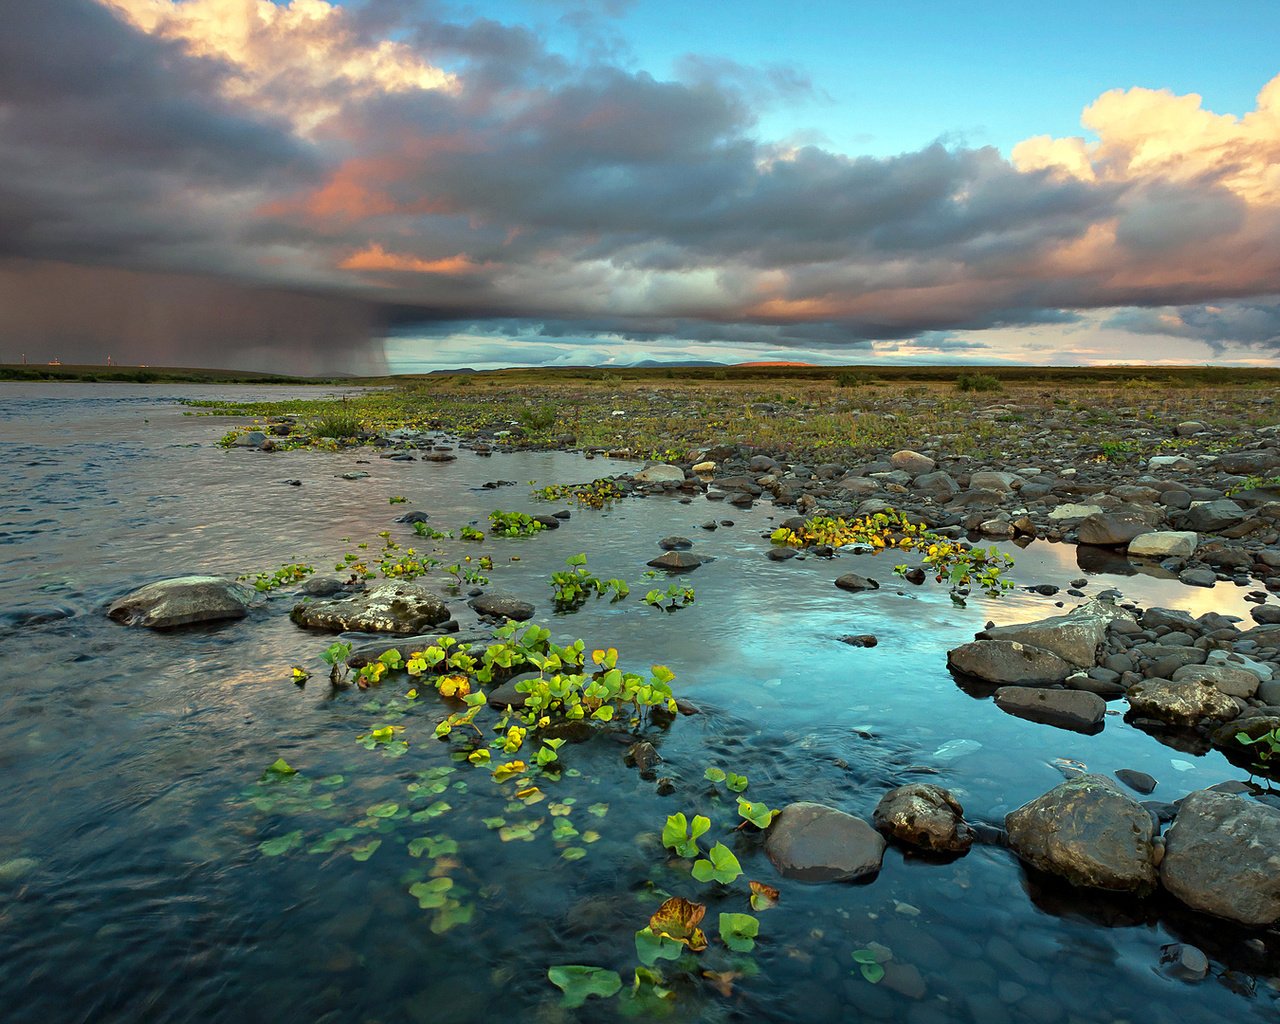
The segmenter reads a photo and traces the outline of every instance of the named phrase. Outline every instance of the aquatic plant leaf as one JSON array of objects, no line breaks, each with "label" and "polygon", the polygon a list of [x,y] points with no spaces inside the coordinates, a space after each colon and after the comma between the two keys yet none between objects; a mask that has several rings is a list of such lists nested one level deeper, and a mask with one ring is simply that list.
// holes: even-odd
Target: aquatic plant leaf
[{"label": "aquatic plant leaf", "polygon": [[353,859],[359,862],[367,861],[382,844],[382,838],[375,838],[361,846],[353,848],[351,855]]},{"label": "aquatic plant leaf", "polygon": [[524,823],[516,823],[498,828],[499,837],[503,843],[514,841],[531,841],[535,838],[534,833],[536,826]]},{"label": "aquatic plant leaf", "polygon": [[562,859],[569,861],[574,861],[579,860],[587,856],[587,850],[581,847],[567,847],[561,854]]},{"label": "aquatic plant leaf", "polygon": [[492,756],[488,748],[479,748],[467,755],[467,760],[471,763],[477,765],[488,764]]},{"label": "aquatic plant leaf", "polygon": [[553,839],[559,841],[566,841],[579,837],[579,831],[566,819],[561,819],[556,821],[552,834]]},{"label": "aquatic plant leaf", "polygon": [[318,785],[331,787],[342,786],[345,782],[345,777],[340,774],[334,774],[318,780]]},{"label": "aquatic plant leaf", "polygon": [[421,909],[437,909],[445,906],[447,898],[446,894],[452,889],[454,884],[451,878],[445,876],[425,881],[416,883],[409,888],[410,895],[417,899]]},{"label": "aquatic plant leaf", "polygon": [[744,819],[762,830],[768,828],[780,811],[769,807],[762,802],[754,803],[743,798],[738,797],[738,812]]},{"label": "aquatic plant leaf", "polygon": [[297,774],[297,770],[292,767],[282,758],[279,758],[265,770],[264,775],[272,775],[282,777],[292,776]]},{"label": "aquatic plant leaf", "polygon": [[517,776],[527,771],[527,767],[524,761],[520,760],[515,760],[498,765],[493,771],[493,777],[494,781],[500,783]]},{"label": "aquatic plant leaf", "polygon": [[757,919],[747,914],[722,912],[719,916],[719,933],[726,946],[736,952],[749,952],[754,948],[755,939],[759,932],[759,923]]},{"label": "aquatic plant leaf", "polygon": [[702,976],[710,981],[715,989],[723,996],[727,998],[733,996],[733,986],[735,981],[743,976],[742,972],[730,971],[715,971],[709,970],[702,972]]},{"label": "aquatic plant leaf", "polygon": [[727,776],[725,771],[717,767],[710,767],[705,770],[704,777],[708,780],[714,783],[724,782]]},{"label": "aquatic plant leaf", "polygon": [[437,801],[425,808],[415,812],[410,816],[410,820],[415,823],[419,823],[425,821],[435,819],[452,810],[451,805],[443,801]]},{"label": "aquatic plant leaf", "polygon": [[622,986],[620,977],[617,972],[599,967],[578,965],[561,965],[549,968],[547,974],[549,980],[564,992],[562,1005],[567,1008],[581,1007],[590,996],[610,998],[618,993]]},{"label": "aquatic plant leaf", "polygon": [[668,817],[662,833],[663,845],[673,850],[680,857],[696,857],[700,852],[696,840],[708,831],[711,823],[707,816],[697,815],[690,824],[683,812],[679,812]]},{"label": "aquatic plant leaf", "polygon": [[752,880],[748,882],[751,892],[750,902],[753,909],[759,911],[770,909],[775,906],[780,897],[779,890],[762,882]]},{"label": "aquatic plant leaf", "polygon": [[598,832],[591,830],[587,830],[582,833],[582,840],[589,844],[597,842],[601,837]]},{"label": "aquatic plant leaf", "polygon": [[705,935],[697,926],[705,915],[706,909],[705,905],[691,902],[681,897],[672,897],[664,902],[651,917],[649,926],[654,933],[674,940],[686,946],[693,952],[698,952],[706,948],[707,942]]},{"label": "aquatic plant leaf", "polygon": [[692,874],[694,878],[703,883],[714,880],[723,884],[729,884],[741,875],[742,871],[738,860],[731,850],[722,843],[716,843],[708,853],[708,859],[696,860],[692,867]]},{"label": "aquatic plant leaf", "polygon": [[300,844],[302,839],[302,830],[296,830],[287,834],[260,843],[258,849],[265,856],[280,856],[290,851]]},{"label": "aquatic plant leaf", "polygon": [[659,960],[677,960],[683,955],[685,948],[684,943],[654,932],[651,928],[643,928],[635,933],[635,944],[638,957],[643,965],[652,966]]},{"label": "aquatic plant leaf", "polygon": [[366,814],[371,817],[378,818],[389,818],[395,815],[399,808],[399,804],[391,801],[381,803],[370,806],[366,810]]},{"label": "aquatic plant leaf", "polygon": [[589,813],[597,817],[604,818],[608,812],[609,808],[609,803],[595,803],[588,807]]},{"label": "aquatic plant leaf", "polygon": [[726,785],[729,790],[740,793],[746,789],[748,785],[748,777],[744,775],[738,775],[731,772],[726,772]]},{"label": "aquatic plant leaf", "polygon": [[442,697],[451,697],[462,698],[470,695],[470,680],[464,675],[448,675],[440,678],[437,684],[438,691]]},{"label": "aquatic plant leaf", "polygon": [[434,917],[430,929],[435,934],[442,934],[459,925],[468,924],[472,919],[474,912],[474,904],[464,904],[450,900],[445,905]]}]

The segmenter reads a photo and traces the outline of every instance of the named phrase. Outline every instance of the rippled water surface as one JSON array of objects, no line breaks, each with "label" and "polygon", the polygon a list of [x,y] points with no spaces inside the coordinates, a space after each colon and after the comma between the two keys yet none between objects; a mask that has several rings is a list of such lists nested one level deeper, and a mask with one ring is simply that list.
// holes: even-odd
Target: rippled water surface
[{"label": "rippled water surface", "polygon": [[[775,807],[803,798],[832,804],[867,818],[885,789],[920,778],[951,788],[974,820],[991,822],[1062,781],[1052,761],[1068,757],[1104,774],[1127,766],[1155,775],[1163,800],[1242,774],[1215,753],[1198,757],[1165,746],[1110,716],[1102,733],[1087,737],[1015,719],[955,686],[944,653],[992,619],[1003,624],[1055,613],[1053,599],[1022,593],[955,607],[942,589],[894,586],[889,561],[863,556],[768,562],[762,533],[786,512],[649,498],[627,500],[606,511],[575,510],[561,530],[527,539],[443,544],[444,554],[492,553],[492,589],[531,599],[556,634],[619,649],[625,667],[671,666],[677,691],[704,711],[649,733],[677,790],[665,798],[623,763],[623,742],[608,735],[562,749],[563,779],[542,784],[550,800],[526,807],[432,736],[444,710],[435,697],[401,711],[405,684],[331,692],[319,656],[328,640],[293,627],[282,595],[240,623],[167,632],[126,629],[104,618],[108,601],[149,580],[195,572],[240,575],[299,561],[324,567],[384,529],[407,545],[417,539],[394,519],[406,508],[426,511],[441,530],[484,518],[495,507],[544,512],[527,485],[588,479],[634,467],[557,452],[461,457],[451,464],[400,463],[352,453],[268,454],[217,447],[225,420],[184,414],[179,397],[283,396],[287,389],[0,384],[0,614],[6,670],[0,698],[0,1004],[4,1021],[350,1021],[609,1020],[618,1012],[677,1020],[1128,1021],[1275,1020],[1274,963],[1242,936],[1157,898],[1143,902],[1085,897],[1027,874],[1007,850],[984,846],[947,865],[889,851],[873,884],[809,886],[780,881],[727,798],[712,799],[702,773],[712,763],[750,776],[749,796]],[[704,900],[712,946],[697,963],[662,964],[674,997],[650,1003],[616,999],[565,1010],[545,971],[558,963],[615,968],[629,986],[636,961],[633,936],[666,893]],[[1189,590],[1169,580],[1081,571],[1072,548],[1035,544],[1017,555],[1018,580],[1059,584],[1086,574],[1089,592],[1113,586],[1140,603],[1243,614],[1242,590]],[[664,856],[656,835],[675,810],[710,813],[747,873],[731,887],[700,886]],[[696,604],[671,615],[642,605],[644,564],[667,534],[684,534],[717,560],[692,574]],[[545,577],[579,551],[598,575],[628,579],[632,598],[553,616]],[[781,903],[763,914],[755,951],[730,955],[714,938],[719,911],[745,912],[748,877],[781,886]],[[1195,987],[1159,975],[1160,947],[1192,941],[1213,958],[1212,976]],[[407,889],[434,874],[453,878],[459,921],[420,907]],[[857,974],[850,953],[872,942],[893,951],[892,976],[874,987]],[[383,724],[404,725],[410,751],[394,760],[360,747],[355,737]],[[540,824],[531,841],[501,842],[484,818]],[[881,591],[851,596],[831,586],[847,570],[880,577]],[[411,856],[410,839],[454,840],[457,851]],[[279,756],[301,771],[291,779],[259,781]],[[858,650],[837,641],[845,633],[875,633],[879,646]],[[304,689],[288,679],[295,662],[314,673]],[[580,833],[573,841],[551,835],[562,818]],[[366,809],[390,802],[402,810],[383,820]],[[347,482],[336,475],[359,467],[370,478]],[[356,839],[323,839],[348,826]]]}]

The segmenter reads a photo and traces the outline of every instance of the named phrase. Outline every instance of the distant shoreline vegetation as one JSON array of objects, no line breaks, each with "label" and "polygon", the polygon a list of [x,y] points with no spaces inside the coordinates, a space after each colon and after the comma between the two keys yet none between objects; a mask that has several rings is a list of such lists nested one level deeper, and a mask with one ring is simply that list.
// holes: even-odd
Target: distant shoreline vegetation
[{"label": "distant shoreline vegetation", "polygon": [[993,366],[948,364],[897,366],[875,365],[822,366],[797,364],[747,364],[719,366],[687,365],[628,367],[536,367],[478,371],[467,368],[429,373],[385,375],[369,377],[345,376],[305,377],[254,371],[175,367],[38,364],[0,364],[0,381],[316,385],[382,385],[420,380],[446,380],[461,377],[513,384],[525,380],[591,380],[609,383],[679,379],[683,381],[756,382],[763,380],[830,382],[845,388],[873,387],[898,383],[958,383],[963,390],[997,390],[1004,384],[1108,385],[1142,388],[1280,384],[1280,367],[1178,366],[1115,365],[1111,366]]}]

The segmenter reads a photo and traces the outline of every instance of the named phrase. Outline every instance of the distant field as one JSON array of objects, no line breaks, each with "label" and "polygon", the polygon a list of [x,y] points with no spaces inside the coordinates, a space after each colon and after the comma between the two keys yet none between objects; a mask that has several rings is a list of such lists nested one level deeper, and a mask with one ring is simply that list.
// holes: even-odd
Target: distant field
[{"label": "distant field", "polygon": [[1002,384],[1161,387],[1185,388],[1239,385],[1280,385],[1280,367],[1154,366],[1056,367],[1024,366],[889,366],[853,365],[840,367],[780,364],[750,364],[720,367],[694,366],[668,367],[537,367],[487,371],[459,370],[454,373],[414,374],[372,377],[301,377],[253,371],[155,366],[46,365],[0,364],[0,380],[160,383],[366,384],[375,385],[465,379],[484,385],[506,387],[535,382],[660,382],[666,380],[690,382],[826,382],[849,388],[907,383],[962,384],[996,381]]}]

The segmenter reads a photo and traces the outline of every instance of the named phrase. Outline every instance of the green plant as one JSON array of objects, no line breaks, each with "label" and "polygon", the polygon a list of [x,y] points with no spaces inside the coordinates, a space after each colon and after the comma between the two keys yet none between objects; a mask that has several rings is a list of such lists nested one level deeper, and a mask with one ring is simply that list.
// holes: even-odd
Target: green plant
[{"label": "green plant", "polygon": [[754,803],[740,796],[737,801],[738,812],[745,822],[749,822],[761,830],[767,829],[780,811],[768,807],[762,802]]},{"label": "green plant", "polygon": [[340,408],[314,418],[308,425],[312,435],[319,438],[331,438],[337,440],[347,440],[359,438],[364,432],[364,425],[351,408],[348,400],[343,399]]},{"label": "green plant", "polygon": [[957,389],[963,392],[982,392],[1001,391],[1003,386],[1000,380],[993,375],[985,374],[961,374],[956,380]]},{"label": "green plant", "polygon": [[426,523],[421,521],[413,522],[413,530],[420,536],[433,540],[452,539],[452,533],[435,530]]},{"label": "green plant", "polygon": [[592,594],[598,597],[609,591],[613,594],[612,601],[617,602],[629,594],[629,586],[620,579],[601,580],[586,567],[587,558],[584,552],[566,558],[567,569],[553,572],[548,581],[553,590],[553,601],[557,610],[572,611],[581,607]]},{"label": "green plant", "polygon": [[883,964],[892,959],[893,955],[888,948],[878,943],[872,942],[867,947],[855,950],[851,954],[854,961],[858,966],[858,971],[864,979],[873,984],[877,984],[884,978],[885,972]]},{"label": "green plant", "polygon": [[709,767],[705,770],[704,777],[714,783],[724,782],[730,791],[737,793],[744,792],[749,783],[747,776],[723,770],[717,767]]},{"label": "green plant", "polygon": [[704,883],[714,880],[722,884],[730,884],[742,874],[741,864],[731,850],[722,843],[717,842],[709,851],[706,859],[699,859],[694,862],[691,871],[694,878]]},{"label": "green plant", "polygon": [[489,513],[489,519],[491,526],[491,532],[497,535],[507,537],[517,537],[530,536],[547,528],[544,524],[524,513],[495,510]]},{"label": "green plant", "polygon": [[711,823],[707,816],[696,815],[690,823],[685,814],[681,812],[668,817],[662,833],[662,841],[664,846],[674,851],[678,857],[696,858],[700,853],[696,840],[710,829]]},{"label": "green plant", "polygon": [[571,498],[582,507],[598,509],[622,497],[622,492],[612,478],[598,478],[586,484],[564,484],[548,485],[531,492],[534,497],[543,500],[558,500],[564,498]]},{"label": "green plant", "polygon": [[644,602],[650,606],[662,608],[669,612],[686,607],[695,601],[695,591],[691,585],[677,582],[669,585],[666,591],[656,588],[649,591],[644,598]]},{"label": "green plant", "polygon": [[1244,731],[1236,732],[1235,739],[1243,745],[1255,747],[1254,753],[1258,768],[1263,771],[1269,768],[1271,759],[1280,753],[1280,728],[1276,728],[1252,738]]},{"label": "green plant", "polygon": [[[252,577],[255,589],[261,592],[267,592],[283,586],[301,581],[315,572],[314,566],[298,563],[286,563],[272,573],[261,572]],[[248,580],[249,576],[239,576],[238,580]]]},{"label": "green plant", "polygon": [[527,407],[519,410],[517,416],[521,425],[530,431],[541,432],[550,429],[556,423],[557,413],[555,405],[541,405],[536,407]]},{"label": "green plant", "polygon": [[722,912],[719,916],[719,931],[721,939],[729,949],[738,952],[749,952],[755,947],[755,939],[759,933],[759,920],[749,914]]},{"label": "green plant", "polygon": [[[997,596],[1015,585],[1002,574],[1015,563],[1012,556],[1000,552],[993,546],[986,549],[972,548],[950,540],[939,538],[931,541],[923,550],[923,562],[934,573],[936,582],[946,582],[953,588],[976,586],[992,596]],[[894,572],[898,575],[905,575],[911,570],[905,565],[895,565]]]},{"label": "green plant", "polygon": [[345,681],[349,670],[346,662],[351,652],[352,646],[350,642],[344,641],[335,641],[321,655],[323,661],[331,666],[330,679],[334,684],[339,685]]},{"label": "green plant", "polygon": [[483,541],[486,535],[481,531],[470,525],[463,525],[459,531],[459,535],[462,540],[475,541]]}]

